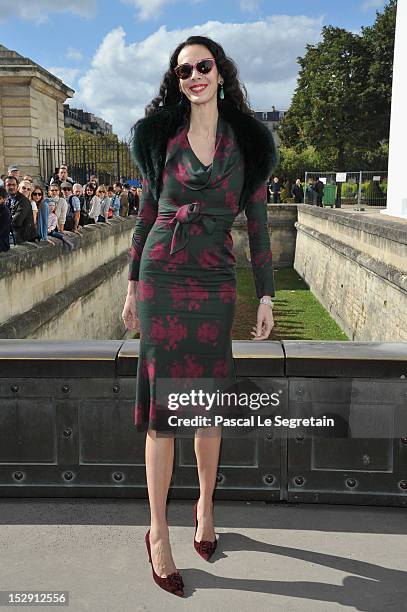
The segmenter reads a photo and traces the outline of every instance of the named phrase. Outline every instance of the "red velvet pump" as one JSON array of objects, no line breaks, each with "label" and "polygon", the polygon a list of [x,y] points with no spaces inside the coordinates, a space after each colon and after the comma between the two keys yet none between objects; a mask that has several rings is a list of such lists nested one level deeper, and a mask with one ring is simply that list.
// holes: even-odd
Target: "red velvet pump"
[{"label": "red velvet pump", "polygon": [[194,506],[194,521],[195,525],[194,542],[194,548],[198,553],[204,560],[208,561],[215,551],[217,546],[217,540],[216,537],[214,542],[202,540],[201,542],[196,541],[195,537],[197,530],[198,525],[197,516],[197,508],[198,502],[196,502]]},{"label": "red velvet pump", "polygon": [[162,577],[158,576],[155,571],[153,565],[151,557],[150,537],[150,528],[145,537],[145,541],[148,553],[149,561],[151,563],[153,578],[156,584],[161,588],[168,592],[181,597],[184,595],[184,590],[183,592],[184,585],[182,577],[179,572],[174,572],[166,577]]}]

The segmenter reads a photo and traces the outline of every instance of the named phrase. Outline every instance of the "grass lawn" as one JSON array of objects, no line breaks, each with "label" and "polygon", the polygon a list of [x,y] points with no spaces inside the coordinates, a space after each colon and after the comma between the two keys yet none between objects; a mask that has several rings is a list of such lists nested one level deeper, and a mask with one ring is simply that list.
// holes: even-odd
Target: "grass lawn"
[{"label": "grass lawn", "polygon": [[[301,340],[348,340],[348,338],[310,291],[305,283],[294,269],[285,268],[275,270],[276,297],[273,312],[275,324],[268,340],[296,339]],[[256,321],[258,303],[251,269],[239,268],[237,272],[237,287],[238,291],[237,306],[232,335],[234,340],[251,339],[251,330]]]},{"label": "grass lawn", "polygon": [[[305,283],[294,269],[286,268],[275,270],[276,297],[273,310],[275,325],[268,340],[296,339],[301,340],[348,340],[348,338],[310,291]],[[250,332],[256,322],[258,303],[251,269],[239,268],[237,272],[237,288],[238,292],[236,313],[231,337],[236,340],[252,339]],[[134,334],[130,337],[139,338],[139,334]]]}]

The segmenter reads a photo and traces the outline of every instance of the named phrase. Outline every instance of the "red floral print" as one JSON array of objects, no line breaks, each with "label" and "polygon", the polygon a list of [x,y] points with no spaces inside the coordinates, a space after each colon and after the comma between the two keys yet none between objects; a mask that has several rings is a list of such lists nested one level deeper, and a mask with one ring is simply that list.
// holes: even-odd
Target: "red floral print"
[{"label": "red floral print", "polygon": [[177,343],[187,337],[187,326],[183,324],[178,322],[178,316],[167,315],[166,317],[168,324],[168,344],[163,346],[168,350],[177,348]]},{"label": "red floral print", "polygon": [[197,339],[201,342],[206,344],[210,344],[215,347],[217,343],[217,339],[219,335],[219,325],[205,322],[199,325],[197,332]]},{"label": "red floral print", "polygon": [[189,355],[189,354],[185,356],[185,360],[184,375],[188,377],[195,378],[203,377],[204,369],[203,365],[197,362],[197,357],[194,355]]},{"label": "red floral print", "polygon": [[227,191],[225,200],[226,206],[237,212],[238,206],[237,199],[235,193],[231,191]]},{"label": "red floral print", "polygon": [[214,364],[212,373],[213,377],[218,378],[224,378],[228,376],[229,374],[229,368],[226,360],[224,359],[219,359]]},{"label": "red floral print", "polygon": [[171,255],[169,253],[168,256],[169,262],[162,266],[164,271],[170,272],[174,272],[177,270],[178,266],[186,264],[188,260],[188,249],[183,249]]},{"label": "red floral print", "polygon": [[212,268],[220,265],[220,257],[218,249],[204,249],[198,259],[199,263],[202,268]]},{"label": "red floral print", "polygon": [[230,283],[223,283],[220,288],[219,293],[220,299],[221,299],[223,303],[231,303],[235,302],[236,298],[236,286]]},{"label": "red floral print", "polygon": [[174,285],[174,286],[170,288],[170,291],[173,302],[172,306],[176,309],[181,308],[182,308],[183,302],[187,297],[188,296],[186,288],[182,286],[178,285]]},{"label": "red floral print", "polygon": [[177,361],[170,366],[170,373],[172,378],[198,378],[203,376],[204,370],[203,365],[197,362],[197,357],[194,355],[186,354],[183,358],[183,364]]},{"label": "red floral print", "polygon": [[150,333],[151,338],[154,342],[161,343],[166,339],[167,335],[167,331],[164,325],[161,317],[153,317]]},{"label": "red floral print", "polygon": [[176,349],[179,342],[187,337],[187,326],[179,322],[179,316],[165,315],[165,323],[162,317],[154,317],[151,324],[150,335],[152,341],[161,344],[167,350]]},{"label": "red floral print", "polygon": [[156,360],[155,358],[151,358],[153,359],[148,363],[147,364],[148,377],[151,381],[154,380],[155,376],[156,369],[155,366]]},{"label": "red floral print", "polygon": [[179,163],[177,164],[177,168],[175,171],[175,177],[178,181],[182,182],[187,180],[188,178],[188,172],[191,168],[191,164],[189,163],[184,166],[183,164]]},{"label": "red floral print", "polygon": [[259,228],[259,224],[257,220],[258,219],[250,219],[248,222],[248,230],[249,234],[256,234]]},{"label": "red floral print", "polygon": [[138,296],[141,301],[150,300],[154,299],[154,288],[150,281],[148,282],[141,280],[138,283]]},{"label": "red floral print", "polygon": [[[134,422],[138,429],[155,428],[162,419],[159,382],[166,378],[173,379],[178,391],[189,390],[196,378],[231,378],[235,376],[231,348],[231,334],[236,296],[235,260],[231,228],[242,203],[247,220],[247,231],[257,296],[274,295],[272,255],[268,225],[266,180],[262,182],[243,203],[241,198],[244,181],[244,160],[231,126],[220,116],[214,158],[210,169],[204,169],[192,150],[187,138],[188,122],[182,125],[168,141],[164,168],[158,193],[145,177],[131,245],[129,279],[139,281],[137,295],[140,307],[138,313],[141,328],[136,390]],[[174,253],[170,253],[176,220],[183,226],[177,230],[183,246]],[[207,218],[186,214],[189,205],[197,202]],[[178,213],[169,212],[166,203],[172,203]],[[212,216],[217,218],[216,228],[209,220]]]},{"label": "red floral print", "polygon": [[204,300],[208,300],[208,291],[206,290],[197,283],[197,281],[189,277],[186,282],[189,287],[188,290],[188,297],[189,299],[188,310],[199,310],[201,307],[201,302]]},{"label": "red floral print", "polygon": [[157,261],[161,260],[166,259],[167,255],[167,252],[164,245],[161,243],[156,243],[150,252],[150,259]]}]

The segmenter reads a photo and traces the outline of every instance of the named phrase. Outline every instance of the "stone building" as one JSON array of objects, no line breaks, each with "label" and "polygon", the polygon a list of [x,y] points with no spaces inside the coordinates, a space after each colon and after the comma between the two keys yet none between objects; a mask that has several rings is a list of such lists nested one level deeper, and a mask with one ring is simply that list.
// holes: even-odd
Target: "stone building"
[{"label": "stone building", "polygon": [[278,135],[278,127],[280,123],[283,119],[286,111],[276,110],[275,106],[272,106],[272,111],[267,111],[261,110],[255,111],[256,118],[266,124],[269,129],[273,134],[277,145],[281,144],[280,143]]},{"label": "stone building", "polygon": [[103,136],[108,134],[112,134],[112,125],[101,118],[94,115],[81,109],[70,108],[69,104],[64,104],[64,117],[65,127],[71,127],[79,131],[83,131],[91,134]]},{"label": "stone building", "polygon": [[39,177],[39,166],[37,150],[37,144],[40,139],[64,140],[64,109],[63,105],[67,98],[73,97],[74,91],[66,85],[58,78],[31,60],[22,56],[0,44],[0,174],[5,173],[9,165],[14,163],[18,165],[22,174],[27,173]]}]

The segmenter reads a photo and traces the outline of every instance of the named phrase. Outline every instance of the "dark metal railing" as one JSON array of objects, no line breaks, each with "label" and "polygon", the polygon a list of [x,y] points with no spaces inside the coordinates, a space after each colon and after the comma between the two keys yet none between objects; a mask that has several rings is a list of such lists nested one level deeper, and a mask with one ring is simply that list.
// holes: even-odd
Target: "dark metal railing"
[{"label": "dark metal railing", "polygon": [[62,163],[67,164],[70,176],[77,182],[82,184],[86,183],[91,175],[97,175],[100,183],[110,184],[122,177],[126,179],[137,179],[140,174],[131,157],[130,144],[124,141],[114,141],[101,137],[98,141],[80,142],[65,142],[50,140],[42,140],[37,146],[40,174],[44,183],[48,184],[51,177]]}]

